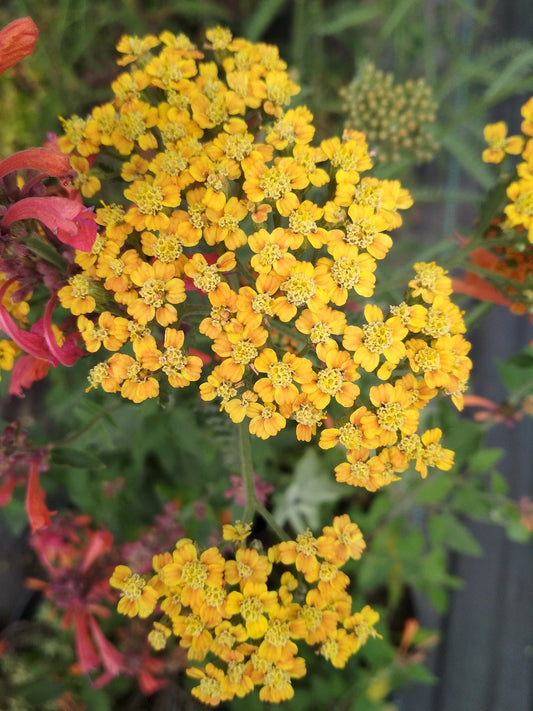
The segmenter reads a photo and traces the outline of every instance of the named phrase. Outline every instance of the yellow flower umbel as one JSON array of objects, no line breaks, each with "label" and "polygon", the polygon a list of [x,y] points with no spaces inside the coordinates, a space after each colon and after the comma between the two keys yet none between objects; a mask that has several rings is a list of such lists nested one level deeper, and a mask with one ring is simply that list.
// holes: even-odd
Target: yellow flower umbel
[{"label": "yellow flower umbel", "polygon": [[[251,529],[238,522],[224,527],[224,539],[237,542],[235,552],[224,560],[216,547],[200,552],[190,538],[178,541],[173,552],[153,556],[153,577],[136,575],[126,566],[118,565],[111,579],[112,585],[121,589],[118,611],[129,616],[145,616],[155,611],[157,617],[147,639],[155,650],[163,649],[173,637],[187,652],[188,659],[197,664],[187,670],[188,675],[199,682],[191,693],[204,703],[213,707],[236,697],[242,698],[257,689],[260,700],[275,703],[290,699],[294,694],[293,680],[303,677],[306,672],[305,661],[299,654],[301,644],[309,645],[338,668],[344,667],[352,655],[373,636],[380,637],[374,628],[379,619],[378,613],[368,606],[359,611],[352,611],[352,599],[346,591],[349,578],[341,569],[348,560],[359,560],[365,548],[365,542],[357,525],[346,514],[338,517],[316,537],[309,531],[295,539],[272,547],[264,555],[258,552],[255,541],[247,547],[244,542]],[[288,570],[283,571],[283,566],[292,568],[300,581]]]},{"label": "yellow flower umbel", "polygon": [[[216,400],[234,422],[246,422],[251,433],[264,440],[291,426],[301,441],[310,441],[329,414],[336,418],[332,431],[350,422],[362,435],[361,443],[346,446],[351,469],[368,461],[374,483],[392,481],[410,461],[396,451],[400,438],[414,434],[419,423],[418,410],[443,391],[460,404],[470,365],[461,312],[450,300],[451,281],[437,264],[418,263],[402,304],[374,304],[380,266],[393,245],[389,233],[402,224],[401,213],[413,200],[397,181],[374,178],[366,135],[353,129],[315,144],[313,116],[306,106],[288,107],[297,90],[275,48],[234,38],[226,28],[209,29],[205,50],[199,50],[187,38],[169,33],[119,40],[123,72],[112,85],[113,99],[94,109],[88,118],[63,121],[68,133],[59,140],[86,188],[94,191],[93,171],[104,187],[115,175],[108,177],[109,154],[120,166],[122,199],[96,211],[102,229],[91,253],[76,255],[78,270],[58,293],[62,304],[79,317],[78,326],[88,350],[102,355],[102,362],[91,370],[90,384],[138,402],[159,396],[161,381],[176,389],[198,382],[201,399]],[[533,223],[528,204],[532,176],[526,173],[510,189],[509,222]],[[373,395],[383,379],[392,389],[394,407],[405,407],[415,388],[427,387],[430,395],[406,406],[402,425],[384,424],[384,410],[393,407]],[[349,440],[344,428],[338,440],[325,437],[321,447]],[[408,393],[400,381],[407,372],[416,379]],[[429,99],[422,88],[413,92],[430,112]],[[206,353],[204,363],[190,348]],[[360,407],[370,408],[361,423]],[[359,390],[362,372],[366,389]],[[393,446],[390,457],[382,451]]]}]

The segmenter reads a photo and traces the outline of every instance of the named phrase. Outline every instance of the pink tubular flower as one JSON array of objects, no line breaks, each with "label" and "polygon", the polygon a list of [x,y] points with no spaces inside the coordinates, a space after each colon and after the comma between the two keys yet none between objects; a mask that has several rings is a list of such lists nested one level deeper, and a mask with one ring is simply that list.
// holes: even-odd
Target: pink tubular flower
[{"label": "pink tubular flower", "polygon": [[30,17],[25,17],[15,20],[10,23],[0,31],[0,74],[4,73],[6,70],[33,52],[37,41],[38,33],[38,28]]},{"label": "pink tubular flower", "polygon": [[90,209],[85,207],[82,203],[66,197],[48,196],[41,197],[27,197],[15,203],[8,208],[1,222],[2,228],[9,228],[14,221],[29,219],[36,219],[49,228],[60,241],[75,248],[86,252],[90,251],[96,237],[97,227]]}]

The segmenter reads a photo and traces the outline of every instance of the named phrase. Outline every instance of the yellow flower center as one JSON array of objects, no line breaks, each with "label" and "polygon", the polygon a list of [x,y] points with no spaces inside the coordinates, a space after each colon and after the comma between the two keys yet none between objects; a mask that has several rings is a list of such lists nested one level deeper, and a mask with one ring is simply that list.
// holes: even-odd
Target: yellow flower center
[{"label": "yellow flower center", "polygon": [[333,639],[329,638],[321,645],[320,650],[320,654],[328,661],[335,658],[338,654],[339,650],[339,645],[337,641]]},{"label": "yellow flower center", "polygon": [[322,621],[323,615],[322,611],[315,607],[314,606],[304,605],[301,611],[302,617],[308,630],[313,631],[317,629],[320,625]]},{"label": "yellow flower center", "polygon": [[308,403],[304,403],[293,413],[292,417],[300,424],[307,426],[315,426],[322,421],[322,412],[310,404]]},{"label": "yellow flower center", "polygon": [[197,229],[203,228],[204,224],[204,206],[200,204],[196,204],[188,206],[188,212],[190,219],[191,225]]},{"label": "yellow flower center", "polygon": [[224,403],[236,396],[237,392],[234,383],[228,380],[223,380],[216,389],[216,396],[221,397]]},{"label": "yellow flower center", "polygon": [[333,155],[331,159],[331,163],[333,167],[342,169],[346,171],[356,171],[358,166],[358,160],[356,152],[348,146],[345,145],[338,148]]},{"label": "yellow flower center", "polygon": [[426,346],[416,352],[414,360],[423,372],[438,370],[440,366],[440,355],[438,351],[428,346]]},{"label": "yellow flower center", "polygon": [[358,485],[363,486],[368,482],[370,474],[369,468],[368,464],[364,461],[359,461],[350,463],[350,476]]},{"label": "yellow flower center", "polygon": [[202,621],[196,614],[191,614],[187,617],[187,621],[185,629],[186,634],[192,637],[197,637],[204,631],[205,625]]},{"label": "yellow flower center", "polygon": [[261,266],[271,266],[283,257],[283,253],[278,244],[266,244],[263,248],[258,255]]},{"label": "yellow flower center", "polygon": [[450,317],[443,311],[430,308],[427,314],[426,322],[422,330],[423,333],[435,338],[445,335],[450,334]]},{"label": "yellow flower center", "polygon": [[152,648],[157,651],[163,650],[166,646],[167,638],[164,633],[160,630],[153,629],[148,635],[148,641]]},{"label": "yellow flower center", "polygon": [[215,679],[211,677],[205,676],[201,680],[199,686],[199,695],[201,699],[215,699],[219,698],[221,694],[221,690],[220,683]]},{"label": "yellow flower center", "polygon": [[288,364],[281,362],[275,363],[268,368],[268,377],[275,389],[276,388],[288,387],[292,383],[293,375],[294,374],[292,369]]},{"label": "yellow flower center", "polygon": [[144,284],[140,290],[139,294],[141,299],[148,305],[159,308],[165,303],[165,297],[166,293],[165,288],[166,284],[163,280],[154,278],[149,278]]},{"label": "yellow flower center", "polygon": [[187,357],[180,349],[173,347],[167,347],[164,353],[160,356],[159,360],[162,366],[163,372],[168,376],[176,375],[185,369],[187,364]]},{"label": "yellow flower center", "polygon": [[380,427],[384,430],[394,432],[399,429],[403,425],[405,418],[405,412],[403,406],[399,403],[393,402],[389,402],[380,406],[377,411],[377,417]]},{"label": "yellow flower center", "polygon": [[221,281],[221,278],[217,270],[216,265],[207,265],[202,268],[200,272],[193,277],[194,285],[199,289],[207,293],[215,290]]},{"label": "yellow flower center", "polygon": [[74,276],[69,280],[69,284],[72,290],[72,296],[75,298],[84,299],[89,296],[90,286],[90,281],[85,275],[79,274]]},{"label": "yellow flower center", "polygon": [[362,435],[360,430],[356,426],[349,422],[339,428],[339,433],[338,437],[341,444],[348,449],[357,449],[362,446]]},{"label": "yellow flower center", "polygon": [[247,578],[251,576],[253,571],[252,571],[251,567],[246,564],[242,562],[238,562],[237,565],[237,569],[239,578],[243,579]]},{"label": "yellow flower center", "polygon": [[380,209],[382,202],[382,191],[376,186],[365,184],[359,184],[356,188],[353,200],[354,203],[362,205],[367,205],[371,207],[376,211]]},{"label": "yellow flower center", "polygon": [[219,587],[215,587],[210,585],[205,587],[205,602],[208,606],[213,607],[220,607],[224,601],[226,596],[224,589]]},{"label": "yellow flower center", "polygon": [[240,662],[231,661],[228,663],[227,674],[227,678],[231,683],[236,685],[240,684],[242,680],[246,670],[246,668],[244,664]]},{"label": "yellow flower center", "polygon": [[232,358],[235,363],[246,365],[258,356],[258,351],[251,341],[247,340],[242,340],[232,346]]},{"label": "yellow flower center", "polygon": [[178,259],[183,254],[183,245],[178,236],[167,233],[163,233],[158,238],[154,247],[154,256],[160,261],[164,263],[171,263]]},{"label": "yellow flower center", "polygon": [[290,213],[289,220],[289,229],[299,234],[306,236],[317,231],[317,226],[315,221],[304,209],[297,209]]},{"label": "yellow flower center", "polygon": [[366,219],[362,218],[346,226],[345,230],[346,234],[345,240],[348,244],[357,246],[364,249],[370,245],[374,241],[377,231],[373,223]]},{"label": "yellow flower center", "polygon": [[401,451],[410,459],[418,458],[422,452],[422,446],[420,438],[417,434],[412,434],[402,438],[402,439],[398,444],[398,449]]},{"label": "yellow flower center", "polygon": [[162,171],[172,176],[178,176],[188,167],[189,163],[186,157],[181,152],[174,150],[168,150],[163,153],[159,166]]},{"label": "yellow flower center", "polygon": [[391,330],[386,324],[381,321],[374,321],[363,326],[363,343],[370,352],[380,354],[392,345],[393,341],[393,334]]},{"label": "yellow flower center", "polygon": [[158,186],[145,183],[139,186],[135,194],[135,201],[139,211],[143,214],[155,215],[162,210],[164,197],[162,189]]},{"label": "yellow flower center", "polygon": [[330,582],[336,578],[338,574],[338,570],[337,567],[325,560],[321,565],[319,571],[319,577],[321,581],[326,582]]},{"label": "yellow flower center", "polygon": [[[218,94],[211,98],[211,102],[206,112],[208,118],[214,125],[222,124],[228,117],[225,99],[223,95]],[[219,92],[218,82],[217,81],[217,86],[214,91]],[[206,94],[209,94],[209,87],[206,86]]]},{"label": "yellow flower center", "polygon": [[207,567],[204,563],[198,560],[194,560],[188,561],[183,565],[181,576],[181,580],[188,586],[194,589],[198,589],[203,587],[207,579],[208,572]]},{"label": "yellow flower center", "polygon": [[279,690],[284,688],[288,685],[290,685],[290,676],[289,672],[276,666],[273,666],[266,672],[263,683],[264,686]]},{"label": "yellow flower center", "polygon": [[423,457],[428,466],[437,466],[442,461],[444,453],[443,447],[438,443],[435,442],[428,445],[423,453]]},{"label": "yellow flower center", "polygon": [[231,232],[238,230],[239,222],[237,218],[231,215],[223,215],[218,221],[219,227],[229,230]]},{"label": "yellow flower center", "polygon": [[143,589],[146,584],[145,580],[137,573],[133,574],[125,581],[121,590],[121,597],[125,597],[130,600],[135,601],[141,597]]},{"label": "yellow flower center", "polygon": [[251,306],[253,311],[258,314],[265,314],[269,316],[273,315],[272,307],[274,299],[270,295],[262,293],[260,293],[253,297],[251,302]]},{"label": "yellow flower center", "polygon": [[266,169],[259,183],[260,188],[264,191],[265,198],[275,200],[279,199],[291,190],[291,184],[289,175],[277,166],[274,166]]},{"label": "yellow flower center", "polygon": [[108,263],[109,269],[114,276],[118,277],[122,275],[124,268],[124,264],[121,259],[111,259]]},{"label": "yellow flower center", "polygon": [[352,258],[343,256],[336,260],[331,267],[331,275],[337,286],[348,289],[352,288],[358,284],[361,276],[361,269],[358,261]]},{"label": "yellow flower center", "polygon": [[339,392],[344,383],[344,379],[342,371],[337,368],[325,368],[319,372],[317,380],[317,386],[322,392],[333,396]]},{"label": "yellow flower center", "polygon": [[260,598],[253,596],[244,598],[241,602],[239,608],[241,615],[246,622],[254,622],[259,620],[264,610],[264,605]]},{"label": "yellow flower center", "polygon": [[179,140],[185,137],[187,133],[186,128],[183,123],[179,122],[172,122],[165,125],[161,132],[164,144],[167,145],[174,143]]},{"label": "yellow flower center", "polygon": [[299,534],[296,538],[296,551],[306,556],[312,556],[316,555],[318,548],[316,539],[310,530],[307,530],[304,534]]},{"label": "yellow flower center", "polygon": [[321,343],[326,343],[331,336],[331,329],[326,323],[322,322],[318,322],[311,328],[310,335],[310,339],[314,344]]},{"label": "yellow flower center", "polygon": [[67,120],[62,121],[64,131],[66,136],[70,142],[76,145],[83,139],[86,125],[87,122],[79,116],[74,115]]},{"label": "yellow flower center", "polygon": [[147,128],[145,122],[143,114],[137,111],[131,111],[122,115],[120,119],[120,131],[124,137],[131,141],[135,141],[145,133]]},{"label": "yellow flower center", "polygon": [[290,635],[288,624],[278,619],[271,619],[264,637],[265,641],[277,647],[284,647],[289,639]]},{"label": "yellow flower center", "polygon": [[292,304],[298,306],[302,306],[312,299],[316,292],[317,287],[314,279],[303,274],[296,274],[288,278],[281,286],[281,288],[286,294],[287,300]]},{"label": "yellow flower center", "polygon": [[89,370],[88,380],[91,386],[96,388],[97,386],[101,384],[104,379],[108,377],[109,373],[109,366],[106,362],[101,362],[96,365]]},{"label": "yellow flower center", "polygon": [[533,216],[533,190],[527,190],[519,194],[514,203],[516,210],[523,215],[528,217]]},{"label": "yellow flower center", "polygon": [[224,143],[223,151],[227,157],[240,162],[247,156],[250,154],[253,148],[253,137],[248,134],[243,135],[241,134],[235,134],[233,135],[228,135]]}]

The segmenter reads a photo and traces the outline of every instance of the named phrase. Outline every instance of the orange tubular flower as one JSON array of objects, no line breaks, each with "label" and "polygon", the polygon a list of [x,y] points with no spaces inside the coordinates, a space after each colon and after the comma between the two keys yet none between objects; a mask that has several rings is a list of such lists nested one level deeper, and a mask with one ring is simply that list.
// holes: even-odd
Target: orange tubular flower
[{"label": "orange tubular flower", "polygon": [[13,21],[0,30],[0,75],[19,61],[32,53],[36,45],[38,36],[38,28],[30,17],[25,17]]}]

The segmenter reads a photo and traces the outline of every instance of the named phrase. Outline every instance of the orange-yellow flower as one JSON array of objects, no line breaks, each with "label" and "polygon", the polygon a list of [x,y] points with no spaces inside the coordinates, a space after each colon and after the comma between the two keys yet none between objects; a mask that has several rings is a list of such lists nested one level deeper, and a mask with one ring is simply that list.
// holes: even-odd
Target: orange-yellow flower
[{"label": "orange-yellow flower", "polygon": [[167,326],[177,320],[177,311],[174,304],[182,303],[186,299],[185,288],[183,280],[175,276],[175,270],[173,264],[168,264],[157,260],[150,264],[144,261],[131,273],[130,278],[133,284],[137,289],[131,293],[132,298],[127,307],[128,312],[139,324],[146,324],[155,319],[162,326]]},{"label": "orange-yellow flower", "polygon": [[121,591],[121,596],[117,608],[119,613],[132,617],[137,616],[144,618],[149,616],[153,611],[157,602],[158,594],[151,586],[147,585],[145,579],[136,573],[132,573],[131,569],[124,565],[117,565],[110,580],[111,586],[117,588]]},{"label": "orange-yellow flower", "polygon": [[[396,366],[405,355],[405,347],[403,340],[408,331],[403,325],[400,318],[394,316],[385,320],[381,309],[374,304],[366,304],[364,311],[364,315],[367,322],[362,328],[355,326],[347,326],[344,333],[343,346],[348,350],[354,351],[354,362],[359,364],[368,372],[375,370],[379,365],[381,356],[383,356],[388,366]],[[391,368],[381,368],[378,372],[378,377],[389,377]]]},{"label": "orange-yellow flower", "polygon": [[266,584],[251,581],[244,584],[241,592],[235,591],[230,592],[227,599],[227,609],[229,614],[233,616],[239,614],[244,621],[249,636],[253,639],[263,637],[268,625],[266,614],[270,612],[277,604],[277,594],[275,590],[268,590]]},{"label": "orange-yellow flower", "polygon": [[333,345],[318,345],[317,352],[320,358],[325,362],[325,366],[318,371],[311,382],[302,384],[302,392],[307,394],[311,403],[319,409],[325,408],[333,398],[344,407],[351,407],[360,391],[358,386],[353,382],[361,377],[357,371],[357,367],[349,353],[339,349],[337,344],[333,341]]}]

